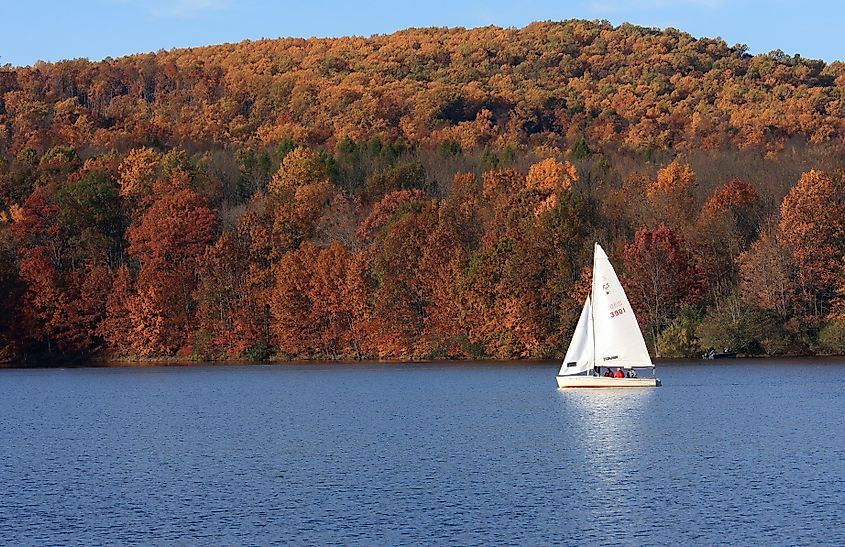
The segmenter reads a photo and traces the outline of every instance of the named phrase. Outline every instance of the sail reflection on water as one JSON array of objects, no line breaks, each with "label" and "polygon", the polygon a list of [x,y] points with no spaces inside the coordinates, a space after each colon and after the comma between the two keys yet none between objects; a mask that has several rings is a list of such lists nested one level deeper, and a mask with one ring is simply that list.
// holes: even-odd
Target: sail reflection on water
[{"label": "sail reflection on water", "polygon": [[595,475],[595,479],[604,483],[613,482],[622,476],[629,477],[649,461],[648,431],[645,425],[651,422],[646,417],[657,400],[655,390],[635,388],[622,390],[558,390],[562,418],[568,432],[568,451],[572,451],[574,458],[588,463],[586,471],[588,475]]}]

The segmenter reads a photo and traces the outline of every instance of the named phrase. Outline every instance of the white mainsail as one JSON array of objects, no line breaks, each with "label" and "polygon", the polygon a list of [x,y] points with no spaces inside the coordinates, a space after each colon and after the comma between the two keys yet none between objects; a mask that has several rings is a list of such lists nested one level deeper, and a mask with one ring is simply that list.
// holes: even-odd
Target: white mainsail
[{"label": "white mainsail", "polygon": [[596,366],[622,367],[626,368],[637,367],[654,367],[653,363],[648,353],[645,342],[630,303],[606,254],[596,242],[594,257],[592,297],[592,315],[594,330],[595,360]]},{"label": "white mainsail", "polygon": [[577,324],[571,341],[559,373],[562,376],[582,373],[591,369],[594,367],[594,346],[593,333],[592,310],[590,297],[588,296],[586,300]]}]

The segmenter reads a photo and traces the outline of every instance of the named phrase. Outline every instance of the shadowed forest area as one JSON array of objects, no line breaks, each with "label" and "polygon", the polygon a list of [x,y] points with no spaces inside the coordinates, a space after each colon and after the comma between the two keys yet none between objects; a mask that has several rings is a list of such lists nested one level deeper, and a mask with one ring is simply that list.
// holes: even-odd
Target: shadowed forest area
[{"label": "shadowed forest area", "polygon": [[719,39],[696,39],[682,32],[577,20],[506,29],[413,29],[365,38],[263,40],[94,61],[76,60],[25,67],[0,67],[0,361],[35,364],[86,359],[289,359],[562,358],[590,284],[593,241],[602,243],[619,272],[651,350],[658,356],[694,356],[711,347],[756,355],[845,353],[845,66],[775,52],[754,56]]}]

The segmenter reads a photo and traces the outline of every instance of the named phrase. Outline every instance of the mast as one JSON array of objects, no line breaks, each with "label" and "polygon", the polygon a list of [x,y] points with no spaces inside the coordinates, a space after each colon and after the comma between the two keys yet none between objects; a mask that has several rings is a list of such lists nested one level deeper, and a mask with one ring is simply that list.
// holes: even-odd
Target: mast
[{"label": "mast", "polygon": [[596,268],[596,258],[597,254],[596,252],[598,243],[594,241],[594,256],[592,273],[591,278],[590,309],[590,327],[592,331],[593,352],[594,370],[596,367],[596,347],[595,324],[595,308],[594,310],[595,302],[595,290]]}]

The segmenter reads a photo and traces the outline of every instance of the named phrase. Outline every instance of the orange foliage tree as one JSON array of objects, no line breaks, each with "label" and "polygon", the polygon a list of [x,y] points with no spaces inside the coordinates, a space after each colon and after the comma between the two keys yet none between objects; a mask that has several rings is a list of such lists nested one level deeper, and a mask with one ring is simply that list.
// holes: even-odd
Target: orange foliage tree
[{"label": "orange foliage tree", "polygon": [[689,219],[693,218],[694,204],[694,190],[697,184],[695,173],[688,164],[680,162],[676,160],[658,171],[656,179],[647,187],[647,197],[653,208],[653,213],[657,221],[666,225],[677,233],[686,233]]},{"label": "orange foliage tree", "polygon": [[845,210],[833,179],[823,171],[813,170],[803,174],[781,204],[777,240],[791,255],[797,270],[797,278],[801,287],[802,299],[810,312],[817,316],[825,314],[840,276],[844,246],[843,239],[845,232]]},{"label": "orange foliage tree", "polygon": [[760,220],[761,198],[751,185],[738,179],[733,179],[715,190],[705,203],[690,233],[689,244],[696,258],[696,262],[705,279],[715,307],[719,307],[722,301],[732,293],[738,281],[739,269],[737,258],[756,239]]},{"label": "orange foliage tree", "polygon": [[286,254],[276,267],[276,286],[271,302],[275,329],[280,349],[291,355],[308,355],[336,359],[344,357],[359,357],[360,345],[353,330],[353,299],[348,298],[350,290],[348,286],[350,254],[348,249],[336,242],[322,249],[308,243]]}]

